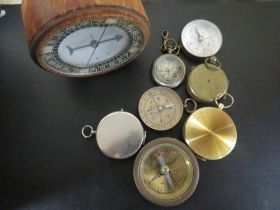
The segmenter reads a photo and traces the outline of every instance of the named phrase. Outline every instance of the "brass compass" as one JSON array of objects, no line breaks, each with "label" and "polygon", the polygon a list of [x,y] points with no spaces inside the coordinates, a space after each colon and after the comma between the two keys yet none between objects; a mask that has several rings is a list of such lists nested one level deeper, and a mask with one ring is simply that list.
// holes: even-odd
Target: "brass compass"
[{"label": "brass compass", "polygon": [[181,118],[183,113],[183,105],[182,101],[180,97],[176,92],[169,88],[163,87],[155,87],[146,91],[142,96],[139,102],[138,108],[139,114],[143,122],[149,127],[155,130],[159,131],[163,131],[168,130],[172,128],[177,125]]},{"label": "brass compass", "polygon": [[209,103],[214,102],[217,95],[223,96],[224,95],[219,93],[226,93],[228,89],[229,82],[227,76],[221,67],[221,63],[215,56],[211,56],[213,57],[206,58],[204,64],[201,64],[192,69],[191,73],[190,73],[188,78],[187,89],[192,98],[199,102],[205,103]]},{"label": "brass compass", "polygon": [[135,183],[140,193],[148,200],[158,205],[165,206],[173,206],[178,205],[187,200],[192,195],[196,188],[199,177],[199,169],[197,161],[194,155],[186,145],[174,138],[159,138],[151,142],[144,146],[137,156],[134,165],[134,171],[133,171]]},{"label": "brass compass", "polygon": [[[196,154],[203,159],[208,160],[217,160],[223,158],[231,153],[234,148],[236,144],[237,138],[237,132],[235,124],[231,117],[226,113],[222,109],[228,108],[232,106],[234,102],[233,97],[227,93],[222,95],[229,97],[232,101],[230,105],[226,106],[218,101],[222,94],[218,95],[215,100],[218,108],[212,107],[207,107],[201,108],[197,110],[189,110],[186,107],[189,113],[193,112],[186,121],[183,128],[183,136],[187,144],[192,150]],[[193,107],[197,107],[196,103],[193,99],[186,99],[192,102],[196,105]]]}]

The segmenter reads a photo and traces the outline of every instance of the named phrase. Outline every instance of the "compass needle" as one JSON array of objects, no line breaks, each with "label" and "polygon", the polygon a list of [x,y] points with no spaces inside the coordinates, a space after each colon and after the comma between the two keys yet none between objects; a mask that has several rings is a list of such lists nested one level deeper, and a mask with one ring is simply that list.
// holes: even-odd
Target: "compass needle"
[{"label": "compass needle", "polygon": [[146,125],[155,130],[161,131],[168,130],[174,127],[180,120],[182,116],[183,112],[183,106],[182,101],[180,97],[176,92],[169,88],[163,87],[155,87],[146,91],[142,96],[139,102],[138,108],[140,117]]},{"label": "compass needle", "polygon": [[[134,165],[134,178],[137,188],[144,197],[153,202],[159,205],[166,206],[175,206],[187,200],[195,190],[198,180],[198,165],[195,157],[186,145],[176,139],[170,138],[161,138],[152,141],[143,147],[143,148],[137,156]],[[155,162],[157,162],[156,169],[154,168]],[[148,177],[152,177],[148,180],[143,177]]]}]

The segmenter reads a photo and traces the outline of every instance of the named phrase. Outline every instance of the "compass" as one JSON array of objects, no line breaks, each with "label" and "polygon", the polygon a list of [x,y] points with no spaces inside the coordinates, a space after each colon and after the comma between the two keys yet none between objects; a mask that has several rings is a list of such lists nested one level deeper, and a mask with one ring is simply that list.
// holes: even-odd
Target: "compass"
[{"label": "compass", "polygon": [[37,0],[23,0],[22,5],[22,15],[31,56],[37,64],[48,71],[64,76],[77,77],[95,76],[109,72],[121,67],[136,58],[144,49],[149,39],[150,33],[150,25],[141,0],[101,0],[65,1],[60,0],[56,1],[52,0]]},{"label": "compass", "polygon": [[[237,138],[237,131],[236,126],[234,122],[230,116],[222,110],[232,106],[234,102],[233,98],[230,94],[226,93],[227,94],[222,93],[216,97],[215,102],[218,108],[214,107],[207,107],[201,108],[195,111],[193,110],[189,112],[193,112],[186,121],[183,128],[183,137],[188,145],[194,153],[203,159],[208,160],[216,160],[221,159],[225,157],[231,153],[234,148],[236,144]],[[222,97],[220,96],[226,96],[230,98],[231,104],[227,106],[217,101]],[[186,99],[194,104],[196,108],[197,106],[196,102],[192,99]],[[185,108],[188,110],[188,107]]]},{"label": "compass", "polygon": [[199,169],[197,161],[195,157],[188,147],[177,139],[165,137],[167,138],[161,138],[154,140],[143,147],[141,151],[138,154],[135,161],[133,174],[135,183],[140,193],[148,200],[158,205],[165,206],[173,206],[181,204],[191,196],[195,190],[199,179]]},{"label": "compass", "polygon": [[177,125],[181,118],[183,114],[183,103],[180,97],[176,92],[169,88],[165,87],[154,87],[145,92],[142,96],[139,102],[138,108],[139,114],[143,122],[149,127],[155,130],[159,131],[163,131],[168,130],[172,128]]},{"label": "compass", "polygon": [[130,113],[121,110],[116,112],[111,113],[105,116],[99,123],[95,131],[91,125],[85,125],[82,129],[82,133],[83,137],[87,139],[91,137],[95,134],[98,146],[103,153],[107,156],[111,158],[118,159],[123,159],[128,158],[134,155],[140,148],[144,143],[146,137],[146,133],[143,128],[140,121],[136,117]]},{"label": "compass", "polygon": [[152,75],[155,82],[160,85],[172,88],[174,88],[180,85],[185,78],[186,72],[186,68],[184,63],[178,56],[171,54],[163,54],[165,55],[161,55],[159,58],[158,57],[154,63],[152,70]]},{"label": "compass", "polygon": [[220,49],[222,45],[223,41],[222,34],[219,28],[213,23],[207,20],[199,19],[190,22],[185,26],[182,32],[181,37],[182,44],[187,53],[188,53],[193,56],[200,58],[204,58],[212,56],[216,54]]},{"label": "compass", "polygon": [[227,92],[229,84],[229,81],[226,74],[222,68],[221,63],[214,55],[210,57],[205,59],[204,63],[194,67],[188,77],[187,82],[187,88],[188,92],[192,98],[199,102],[204,103],[210,103],[214,102],[217,95],[223,96]]}]

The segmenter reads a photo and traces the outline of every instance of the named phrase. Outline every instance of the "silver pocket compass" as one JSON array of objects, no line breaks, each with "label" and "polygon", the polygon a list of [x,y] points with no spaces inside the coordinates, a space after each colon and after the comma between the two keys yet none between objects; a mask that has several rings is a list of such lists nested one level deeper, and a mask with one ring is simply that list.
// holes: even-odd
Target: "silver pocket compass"
[{"label": "silver pocket compass", "polygon": [[135,116],[129,113],[122,110],[115,112],[111,113],[105,116],[99,123],[95,131],[91,125],[85,125],[82,129],[82,133],[83,137],[87,139],[91,137],[95,134],[98,146],[103,153],[107,156],[111,158],[118,159],[123,159],[128,158],[134,155],[140,148],[145,142],[146,134],[141,123]]},{"label": "silver pocket compass", "polygon": [[154,81],[159,85],[171,88],[174,88],[180,85],[184,80],[186,73],[186,68],[184,63],[182,59],[177,56],[180,52],[181,46],[173,39],[169,38],[169,32],[165,30],[162,34],[162,45],[161,49],[164,54],[159,57],[154,61],[152,69],[152,76]]},{"label": "silver pocket compass", "polygon": [[200,58],[204,58],[212,56],[216,54],[220,49],[222,45],[223,41],[222,34],[219,28],[213,23],[207,20],[199,19],[190,22],[185,26],[182,32],[181,37],[182,44],[187,53],[188,53],[193,56]]}]

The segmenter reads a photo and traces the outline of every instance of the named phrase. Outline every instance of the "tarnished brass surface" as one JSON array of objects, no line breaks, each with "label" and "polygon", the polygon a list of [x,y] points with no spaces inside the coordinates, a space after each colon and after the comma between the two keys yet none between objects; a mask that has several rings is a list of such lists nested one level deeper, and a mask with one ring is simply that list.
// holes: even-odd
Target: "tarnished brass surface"
[{"label": "tarnished brass surface", "polygon": [[225,93],[227,91],[229,82],[227,77],[224,71],[220,69],[218,69],[212,70],[208,68],[206,64],[200,64],[191,71],[188,78],[188,83],[187,88],[189,93],[196,101],[205,103],[209,103],[214,101],[217,95],[221,93]]},{"label": "tarnished brass surface", "polygon": [[190,116],[185,123],[183,130],[183,136],[186,142],[191,149],[199,156],[205,159],[210,160],[215,160],[220,159],[228,155],[234,148],[236,144],[237,138],[237,134],[236,127],[233,121],[230,116],[220,109],[211,107],[207,107],[199,109],[192,114]]}]

